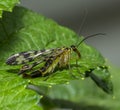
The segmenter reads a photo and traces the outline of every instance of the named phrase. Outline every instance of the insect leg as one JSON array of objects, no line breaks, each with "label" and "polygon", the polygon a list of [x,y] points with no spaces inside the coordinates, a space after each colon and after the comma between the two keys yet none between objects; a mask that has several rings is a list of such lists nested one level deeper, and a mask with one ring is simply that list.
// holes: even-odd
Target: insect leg
[{"label": "insect leg", "polygon": [[[77,46],[72,45],[71,47],[76,54],[77,54],[78,58],[76,60],[76,66],[78,73],[82,76],[80,77],[84,78],[84,74],[82,74],[78,68],[79,67],[78,63],[78,59],[82,58],[81,57],[81,55],[79,51],[76,47]],[[76,78],[77,78],[77,77],[76,76]]]},{"label": "insect leg", "polygon": [[84,73],[83,73],[79,70],[79,66],[80,67],[82,66],[78,64],[78,60],[76,58],[76,67],[77,71],[82,79],[86,78],[85,77]]},{"label": "insect leg", "polygon": [[68,66],[70,75],[74,78],[75,78],[77,77],[73,74],[72,67],[69,65],[71,65],[70,60],[70,54],[68,54]]}]

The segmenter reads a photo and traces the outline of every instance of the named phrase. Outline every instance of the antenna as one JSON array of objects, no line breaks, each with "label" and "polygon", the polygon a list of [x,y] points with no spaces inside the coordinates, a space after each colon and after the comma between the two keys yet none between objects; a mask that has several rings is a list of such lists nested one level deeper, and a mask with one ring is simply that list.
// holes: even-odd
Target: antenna
[{"label": "antenna", "polygon": [[96,33],[98,34],[94,34],[86,37],[75,46],[77,47],[84,41],[89,38],[94,37],[98,35],[107,35],[104,33]]},{"label": "antenna", "polygon": [[81,25],[80,25],[77,33],[80,34],[81,34],[82,31],[85,24],[86,19],[88,14],[88,10],[87,9],[83,10],[85,11],[85,13],[82,19]]}]

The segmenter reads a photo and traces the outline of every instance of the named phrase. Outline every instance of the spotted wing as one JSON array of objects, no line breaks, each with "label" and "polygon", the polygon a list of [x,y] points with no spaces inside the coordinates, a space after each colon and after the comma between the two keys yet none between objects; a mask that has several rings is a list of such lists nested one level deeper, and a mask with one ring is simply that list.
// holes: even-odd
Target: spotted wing
[{"label": "spotted wing", "polygon": [[23,52],[15,54],[11,56],[6,60],[6,64],[10,65],[14,65],[25,64],[29,62],[31,62],[38,58],[39,58],[39,61],[41,59],[42,60],[47,57],[48,57],[53,54],[54,54],[57,49],[47,49],[49,50],[45,50],[35,51],[36,50],[31,51]]}]

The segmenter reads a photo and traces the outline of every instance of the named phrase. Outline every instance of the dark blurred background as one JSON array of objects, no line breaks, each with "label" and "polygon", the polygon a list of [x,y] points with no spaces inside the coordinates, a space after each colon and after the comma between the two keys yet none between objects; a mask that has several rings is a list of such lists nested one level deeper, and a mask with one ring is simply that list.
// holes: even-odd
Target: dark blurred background
[{"label": "dark blurred background", "polygon": [[86,36],[91,35],[97,33],[105,33],[108,35],[101,37],[95,37],[87,40],[86,42],[91,45],[97,48],[103,55],[105,57],[108,59],[109,64],[111,64],[117,67],[120,67],[120,21],[120,0],[21,0],[21,5],[26,7],[39,13],[54,20],[60,24],[61,25],[68,27],[72,29],[81,35]]}]

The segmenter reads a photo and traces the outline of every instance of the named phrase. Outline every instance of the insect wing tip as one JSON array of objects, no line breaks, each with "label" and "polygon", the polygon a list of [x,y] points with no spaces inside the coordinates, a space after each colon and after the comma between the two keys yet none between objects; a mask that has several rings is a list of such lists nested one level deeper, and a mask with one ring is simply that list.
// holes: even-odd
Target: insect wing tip
[{"label": "insect wing tip", "polygon": [[9,65],[14,65],[18,62],[16,62],[16,57],[14,55],[10,57],[6,60],[6,64]]}]

